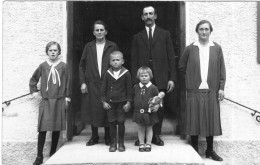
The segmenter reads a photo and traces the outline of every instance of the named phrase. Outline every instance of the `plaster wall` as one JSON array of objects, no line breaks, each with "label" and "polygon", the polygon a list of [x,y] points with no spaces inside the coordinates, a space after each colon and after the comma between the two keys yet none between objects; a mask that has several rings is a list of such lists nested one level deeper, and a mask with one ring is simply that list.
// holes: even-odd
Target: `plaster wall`
[{"label": "plaster wall", "polygon": [[[225,97],[252,108],[259,111],[260,107],[259,101],[260,95],[260,66],[257,62],[257,2],[186,2],[186,37],[187,45],[197,40],[197,35],[195,31],[195,27],[199,21],[205,19],[210,21],[213,27],[213,31],[211,35],[211,39],[221,45],[224,54],[227,76],[225,91]],[[215,138],[215,148],[224,158],[224,164],[259,164],[260,162],[259,156],[260,152],[260,123],[256,121],[254,117],[251,116],[251,111],[225,100],[221,104],[221,112],[223,135]],[[201,146],[203,154],[205,151],[205,144]],[[201,142],[206,141],[202,137]]]},{"label": "plaster wall", "polygon": [[[45,51],[46,44],[51,41],[56,41],[61,44],[62,51],[61,54],[61,58],[66,56],[66,52],[64,38],[64,31],[66,24],[64,21],[67,13],[63,10],[67,8],[65,2],[51,1],[40,1],[36,2],[30,1],[3,1],[3,24],[2,28],[3,36],[3,50],[2,65],[3,70],[2,81],[3,79],[2,97],[3,101],[9,100],[22,95],[29,93],[29,80],[35,70],[47,57]],[[39,99],[33,99],[30,95],[14,101],[12,101],[10,106],[4,106],[4,111],[2,114],[2,164],[30,164],[34,161],[36,154],[37,135],[38,109]],[[49,148],[50,135],[47,133],[47,141],[45,146],[45,155],[50,152],[46,148]],[[62,135],[60,140],[64,139]]]}]

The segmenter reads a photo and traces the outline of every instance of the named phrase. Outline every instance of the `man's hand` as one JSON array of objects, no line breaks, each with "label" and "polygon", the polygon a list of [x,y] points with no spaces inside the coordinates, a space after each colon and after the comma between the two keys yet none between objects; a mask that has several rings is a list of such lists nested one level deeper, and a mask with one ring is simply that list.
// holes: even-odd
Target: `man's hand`
[{"label": "man's hand", "polygon": [[105,100],[103,103],[103,107],[105,110],[109,110],[111,107]]},{"label": "man's hand", "polygon": [[129,101],[127,101],[127,102],[123,107],[123,109],[126,111],[124,112],[128,112],[130,109],[131,105]]},{"label": "man's hand", "polygon": [[81,85],[81,91],[83,94],[88,93],[87,85],[84,83]]},{"label": "man's hand", "polygon": [[66,97],[65,100],[65,108],[67,111],[69,104],[69,102],[72,100],[70,98]]},{"label": "man's hand", "polygon": [[223,90],[219,90],[218,94],[219,96],[218,95],[218,100],[221,101],[224,99],[224,91]]},{"label": "man's hand", "polygon": [[173,91],[174,87],[174,82],[172,81],[168,81],[167,92],[168,93],[172,91]]},{"label": "man's hand", "polygon": [[151,112],[157,112],[160,106],[161,105],[157,104],[151,107],[149,108],[151,108]]}]

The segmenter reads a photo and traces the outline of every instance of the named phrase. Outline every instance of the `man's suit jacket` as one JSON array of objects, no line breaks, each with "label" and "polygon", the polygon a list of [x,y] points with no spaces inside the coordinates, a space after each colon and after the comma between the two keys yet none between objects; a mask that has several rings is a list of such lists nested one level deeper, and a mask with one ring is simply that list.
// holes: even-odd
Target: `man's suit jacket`
[{"label": "man's suit jacket", "polygon": [[[167,89],[167,85],[169,80],[176,81],[177,77],[176,72],[175,55],[173,46],[170,35],[170,32],[156,26],[154,31],[151,52],[153,71],[153,73],[155,84],[160,90]],[[137,83],[139,81],[136,77],[137,71],[139,67],[145,66],[149,66],[150,51],[148,37],[146,29],[144,29],[135,35],[134,35],[132,44],[131,53],[131,71],[133,83]]]}]

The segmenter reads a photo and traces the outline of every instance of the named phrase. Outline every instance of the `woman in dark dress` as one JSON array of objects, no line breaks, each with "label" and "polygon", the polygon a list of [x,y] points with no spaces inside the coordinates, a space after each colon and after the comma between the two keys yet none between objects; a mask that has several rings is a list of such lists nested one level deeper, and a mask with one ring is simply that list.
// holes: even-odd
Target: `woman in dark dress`
[{"label": "woman in dark dress", "polygon": [[107,32],[107,25],[103,21],[99,20],[94,22],[93,27],[93,34],[96,38],[96,39],[86,44],[83,51],[79,66],[79,77],[81,86],[82,98],[82,118],[85,124],[91,124],[92,135],[90,139],[86,144],[88,146],[94,145],[99,142],[98,127],[105,127],[105,144],[108,145],[110,144],[110,140],[109,129],[107,119],[106,110],[103,109],[103,105],[100,98],[101,96],[101,86],[104,75],[109,68],[109,57],[112,52],[118,49],[117,45],[113,42],[106,39]]},{"label": "woman in dark dress", "polygon": [[211,157],[213,160],[220,161],[224,160],[214,152],[213,147],[213,136],[217,136],[222,135],[221,123],[220,116],[220,108],[219,101],[222,101],[224,98],[224,90],[226,75],[224,59],[222,51],[221,46],[216,43],[211,41],[209,37],[213,30],[212,26],[210,22],[206,20],[203,20],[198,23],[196,27],[196,31],[198,35],[198,40],[186,47],[180,59],[179,63],[179,67],[180,71],[184,74],[186,86],[186,91],[187,95],[186,100],[186,121],[184,131],[185,134],[191,136],[191,143],[194,149],[198,152],[198,136],[206,137],[207,144],[206,157]]}]

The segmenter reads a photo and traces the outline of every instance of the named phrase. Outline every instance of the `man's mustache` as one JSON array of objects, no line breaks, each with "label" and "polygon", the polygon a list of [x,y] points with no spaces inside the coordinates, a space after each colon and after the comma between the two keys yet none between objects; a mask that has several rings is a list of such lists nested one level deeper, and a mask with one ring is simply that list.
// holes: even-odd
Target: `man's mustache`
[{"label": "man's mustache", "polygon": [[146,21],[152,21],[152,19],[151,18],[147,18]]}]

